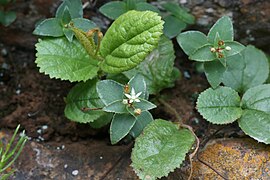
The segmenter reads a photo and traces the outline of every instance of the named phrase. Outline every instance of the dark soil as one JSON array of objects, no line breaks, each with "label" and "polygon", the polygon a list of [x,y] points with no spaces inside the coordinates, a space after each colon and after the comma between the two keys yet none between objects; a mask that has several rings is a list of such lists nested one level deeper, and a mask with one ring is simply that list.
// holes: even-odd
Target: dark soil
[{"label": "dark soil", "polygon": [[[16,10],[18,18],[9,28],[0,27],[0,47],[1,51],[0,62],[0,127],[4,129],[6,134],[10,135],[18,124],[21,124],[22,129],[26,129],[26,134],[31,138],[16,165],[18,172],[13,179],[75,179],[71,172],[76,168],[81,168],[82,173],[76,179],[118,179],[136,179],[136,177],[128,165],[130,164],[130,151],[132,144],[119,146],[113,146],[109,145],[109,135],[106,127],[100,130],[91,129],[88,124],[79,124],[68,120],[64,115],[64,110],[65,104],[63,99],[74,84],[64,81],[52,79],[45,75],[40,73],[34,62],[35,56],[34,44],[38,39],[31,34],[35,24],[39,19],[53,16],[55,10],[60,1],[44,0],[26,1],[18,0],[15,5],[9,8]],[[193,127],[197,135],[203,140],[220,127],[210,125],[199,116],[195,109],[195,101],[199,93],[209,86],[203,75],[196,72],[192,64],[183,54],[177,46],[177,55],[176,66],[179,67],[183,75],[181,79],[177,80],[175,88],[164,90],[163,93],[168,103],[175,107],[185,122]],[[38,152],[32,149],[41,149],[47,158],[52,157],[52,163],[56,164],[55,171],[50,169],[47,164],[41,166],[36,156]],[[176,118],[166,110],[166,108],[161,105],[153,111],[155,118],[162,118],[174,121]],[[178,177],[181,179],[180,175],[172,175],[172,179]],[[237,128],[231,132],[240,132]],[[94,15],[103,19],[98,13]],[[67,168],[63,168],[65,164],[69,164]],[[232,136],[228,132],[225,136]],[[102,157],[108,157],[102,161]]]}]

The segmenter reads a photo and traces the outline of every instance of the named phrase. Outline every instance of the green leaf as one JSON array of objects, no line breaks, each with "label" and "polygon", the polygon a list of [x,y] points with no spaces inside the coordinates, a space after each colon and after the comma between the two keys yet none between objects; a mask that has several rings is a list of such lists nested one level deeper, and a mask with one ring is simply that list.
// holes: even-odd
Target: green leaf
[{"label": "green leaf", "polygon": [[207,44],[208,44],[207,39],[207,37],[202,33],[198,31],[189,31],[182,33],[177,36],[177,41],[180,46],[187,55],[189,56],[193,53],[198,49],[202,47]]},{"label": "green leaf", "polygon": [[63,25],[64,25],[68,24],[71,20],[71,15],[70,15],[68,7],[65,7],[63,12],[61,20]]},{"label": "green leaf", "polygon": [[159,39],[162,33],[163,23],[160,16],[156,13],[149,11],[145,11],[141,12],[137,11],[129,11],[123,15],[118,18],[111,26],[108,30],[103,39],[101,43],[100,50],[101,55],[106,59],[101,64],[102,70],[109,73],[119,73],[133,68],[139,64],[158,44]]},{"label": "green leaf", "polygon": [[143,76],[140,74],[136,74],[136,75],[132,77],[128,83],[130,87],[131,88],[129,89],[134,88],[135,92],[137,93],[141,92],[141,95],[139,97],[144,99],[148,99],[148,95],[146,83]]},{"label": "green leaf", "polygon": [[137,116],[136,122],[132,128],[129,133],[133,138],[137,138],[141,133],[146,126],[153,121],[153,118],[150,112],[148,111],[144,111],[146,112],[142,112],[141,115]]},{"label": "green leaf", "polygon": [[263,84],[249,89],[243,96],[242,101],[242,107],[245,109],[251,109],[265,112],[270,114],[270,105],[269,107],[270,101],[270,84]]},{"label": "green leaf", "polygon": [[228,51],[226,50],[224,50],[225,54],[225,57],[229,57],[239,53],[246,48],[245,47],[245,46],[235,41],[231,41],[233,42],[225,42],[225,46],[228,46],[232,49]]},{"label": "green leaf", "polygon": [[47,74],[52,78],[59,78],[62,80],[68,80],[72,82],[77,81],[85,81],[94,78],[97,74],[99,68],[97,65],[98,61],[96,60],[90,59],[86,52],[79,42],[76,41],[70,42],[65,38],[56,38],[52,39],[39,40],[36,46],[37,53],[36,56],[36,61],[37,65],[40,69],[40,72]]},{"label": "green leaf", "polygon": [[186,28],[186,23],[185,23],[177,18],[173,16],[170,15],[164,18],[165,23],[164,26],[164,33],[167,37],[171,39],[172,38],[173,38],[179,34],[182,30]]},{"label": "green leaf", "polygon": [[201,62],[209,61],[213,61],[213,60],[217,59],[217,58],[214,52],[213,54],[211,51],[212,46],[208,44],[205,45],[199,48],[195,51],[189,56],[189,59]]},{"label": "green leaf", "polygon": [[260,111],[247,109],[243,111],[243,115],[242,116],[239,120],[238,122],[240,127],[246,134],[260,142],[262,142],[266,144],[270,144],[270,114]]},{"label": "green leaf", "polygon": [[158,13],[160,13],[159,9],[156,7],[148,3],[144,2],[139,2],[141,3],[136,3],[136,8],[135,9],[139,11],[148,11],[146,10],[152,11]]},{"label": "green leaf", "polygon": [[156,105],[146,100],[142,99],[140,99],[140,102],[134,103],[134,107],[137,108],[141,109],[142,113],[144,111],[150,110],[157,107],[156,106]]},{"label": "green leaf", "polygon": [[241,52],[241,54],[235,55],[227,59],[228,68],[224,74],[223,81],[225,85],[230,87],[241,93],[243,93],[249,89],[249,88],[254,87],[258,85],[263,84],[266,80],[268,76],[269,72],[269,63],[266,57],[263,52],[257,49],[253,46],[247,46],[244,51]]},{"label": "green leaf", "polygon": [[179,168],[182,163],[185,159],[186,155],[191,148],[194,142],[195,138],[189,130],[185,129],[179,129],[178,126],[170,122],[163,120],[159,119],[152,122],[146,127],[141,135],[136,139],[134,148],[133,148],[131,157],[132,161],[131,165],[136,173],[141,179],[154,180],[161,177],[166,176],[176,168]]},{"label": "green leaf", "polygon": [[123,96],[124,86],[122,84],[115,82],[117,81],[109,80],[104,80],[97,83],[97,90],[98,94],[102,101],[106,106],[118,100],[123,100]]},{"label": "green leaf", "polygon": [[71,20],[73,24],[76,28],[80,29],[85,32],[86,32],[92,29],[97,27],[97,26],[93,21],[83,18],[76,18]]},{"label": "green leaf", "polygon": [[174,85],[174,81],[178,78],[179,78],[180,73],[178,69],[174,68],[174,62],[175,58],[173,44],[169,39],[164,36],[161,36],[158,46],[154,51],[152,51],[140,65],[133,69],[129,71],[124,72],[125,75],[130,78],[139,72],[143,75],[147,85],[148,90],[150,94],[155,94],[159,93],[162,89],[175,86]]},{"label": "green leaf", "polygon": [[46,19],[39,24],[38,24],[33,33],[33,34],[43,36],[45,36],[60,37],[64,35],[63,30],[63,26],[61,24],[60,20],[56,18],[48,18],[50,19]]},{"label": "green leaf", "polygon": [[[270,75],[269,73],[268,78],[266,81],[266,83],[270,83]],[[267,56],[268,60],[269,68],[270,68],[270,56]],[[268,70],[270,71],[270,69]]]},{"label": "green leaf", "polygon": [[88,55],[94,59],[99,59],[99,57],[97,55],[96,50],[96,46],[94,40],[95,39],[91,36],[88,36],[87,33],[82,30],[75,27],[70,27],[71,31],[72,30],[75,35],[75,36],[77,39],[82,45],[88,54]]},{"label": "green leaf", "polygon": [[201,93],[198,98],[197,103],[197,109],[200,114],[208,121],[214,124],[226,124],[231,123],[238,119],[242,114],[242,110],[240,107],[240,98],[236,91],[228,87],[220,87],[216,89],[215,90],[211,88],[210,88]]},{"label": "green leaf", "polygon": [[123,74],[107,74],[106,79],[107,79],[113,80],[121,84],[127,84],[130,78],[132,78],[132,76],[129,78]]},{"label": "green leaf", "polygon": [[169,2],[162,5],[162,7],[166,10],[170,12],[176,17],[188,24],[194,24],[195,22],[195,17],[191,14],[187,12],[187,10],[174,3]]},{"label": "green leaf", "polygon": [[1,11],[0,9],[0,23],[4,25],[6,27],[8,26],[16,20],[16,12],[10,11]]},{"label": "green leaf", "polygon": [[265,144],[270,144],[270,84],[264,84],[249,89],[246,92],[243,96],[242,101],[242,107],[244,111],[243,115],[239,121],[239,125],[244,132],[248,135],[260,142],[267,143]]},{"label": "green leaf", "polygon": [[219,35],[221,40],[226,41],[233,41],[233,27],[231,19],[227,16],[224,16],[221,18],[213,25],[208,34],[208,39],[209,43],[214,44],[215,39],[217,32]]},{"label": "green leaf", "polygon": [[83,113],[82,108],[102,108],[104,105],[98,96],[97,92],[96,91],[96,87],[97,79],[93,79],[85,82],[81,82],[72,88],[68,95],[66,99],[65,116],[69,119],[76,122],[85,123],[92,122],[101,117],[108,113],[106,113],[100,110],[95,110],[84,112]]},{"label": "green leaf", "polygon": [[110,135],[111,143],[114,144],[115,144],[125,137],[130,131],[134,125],[136,121],[136,118],[133,116],[129,114],[115,114],[111,123],[110,130]]},{"label": "green leaf", "polygon": [[65,37],[69,40],[67,41],[72,42],[74,34],[72,30],[65,28],[63,28],[63,30]]},{"label": "green leaf", "polygon": [[219,60],[215,60],[210,62],[205,62],[204,65],[205,74],[209,83],[214,89],[217,88],[222,81],[222,79],[223,75],[226,70],[226,68],[221,64]]},{"label": "green leaf", "polygon": [[123,104],[123,100],[118,100],[114,102],[113,102],[110,104],[106,105],[103,109],[103,111],[117,113],[121,114],[128,113],[130,112],[127,109],[127,105]]},{"label": "green leaf", "polygon": [[112,119],[113,115],[113,113],[105,113],[105,114],[97,119],[93,122],[91,122],[89,123],[91,127],[97,129],[102,127],[110,123]]},{"label": "green leaf", "polygon": [[128,11],[131,10],[135,10],[136,6],[136,1],[134,0],[125,0],[126,4],[126,8]]},{"label": "green leaf", "polygon": [[100,7],[99,10],[103,15],[113,20],[114,20],[120,16],[121,15],[127,12],[126,5],[126,3],[118,1],[114,1],[116,2],[109,2]]},{"label": "green leaf", "polygon": [[64,0],[62,4],[58,7],[56,14],[56,18],[62,19],[63,17],[64,11],[66,7],[67,7],[71,16],[71,19],[78,18],[82,18],[83,16],[83,9],[81,0]]}]

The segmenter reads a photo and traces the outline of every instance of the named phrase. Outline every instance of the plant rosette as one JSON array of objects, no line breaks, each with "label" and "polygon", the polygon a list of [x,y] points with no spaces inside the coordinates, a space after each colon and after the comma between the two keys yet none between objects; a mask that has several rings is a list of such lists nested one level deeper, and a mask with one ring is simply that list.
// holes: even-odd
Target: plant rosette
[{"label": "plant rosette", "polygon": [[110,127],[110,131],[111,143],[115,144],[129,134],[136,138],[141,132],[145,126],[153,120],[152,115],[147,111],[156,107],[155,105],[148,101],[148,94],[145,81],[142,75],[135,75],[125,86],[115,81],[111,80],[103,80],[97,83],[97,92],[101,100],[104,104],[103,111],[110,113],[114,113]]},{"label": "plant rosette", "polygon": [[212,27],[209,32],[207,36],[199,31],[189,31],[179,34],[177,38],[178,43],[186,54],[189,56],[189,59],[200,62],[204,62],[204,68],[205,74],[210,85],[214,88],[218,87],[222,80],[223,75],[228,65],[227,62],[227,58],[240,53],[245,47],[241,44],[233,40],[234,38],[233,27],[231,19],[226,16],[221,17]]}]

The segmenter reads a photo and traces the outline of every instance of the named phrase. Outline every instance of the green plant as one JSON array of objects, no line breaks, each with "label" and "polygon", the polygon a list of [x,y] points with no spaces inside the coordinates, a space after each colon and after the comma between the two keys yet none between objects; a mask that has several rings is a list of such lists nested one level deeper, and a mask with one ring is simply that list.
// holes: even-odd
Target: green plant
[{"label": "green plant", "polygon": [[[269,63],[264,53],[253,46],[249,46],[245,47],[237,42],[233,41],[233,29],[231,19],[225,16],[218,20],[210,30],[208,36],[196,31],[190,31],[180,34],[177,38],[179,44],[191,60],[199,61],[204,63],[204,71],[208,81],[212,87],[201,93],[197,101],[197,108],[200,114],[208,121],[215,124],[228,124],[237,121],[241,129],[248,135],[260,142],[270,144],[270,95],[270,84],[262,84],[267,80],[269,73]],[[226,86],[218,87],[221,82]]]},{"label": "green plant", "polygon": [[15,21],[16,17],[16,12],[12,11],[9,11],[5,10],[5,6],[6,6],[11,3],[13,3],[16,1],[14,0],[0,0],[0,24],[1,24],[5,26],[9,26],[11,23]]},{"label": "green plant", "polygon": [[74,34],[72,30],[67,26],[70,24],[74,24],[72,25],[76,27],[83,30],[83,31],[87,31],[96,27],[95,23],[87,19],[83,18],[83,9],[82,4],[80,0],[65,0],[58,8],[55,15],[55,18],[52,18],[46,19],[40,22],[36,27],[33,33],[33,34],[41,36],[60,37],[64,36],[70,41],[72,41]]},{"label": "green plant", "polygon": [[169,2],[165,2],[167,3],[162,4],[162,6],[167,12],[164,13],[163,18],[165,22],[164,27],[164,33],[167,37],[172,38],[176,37],[179,33],[187,27],[187,25],[196,23],[195,22],[195,17],[191,14],[189,13],[187,9],[182,7],[177,4]]},{"label": "green plant", "polygon": [[[118,17],[108,29],[104,37],[102,33],[96,28],[88,30],[82,29],[72,21],[68,22],[62,27],[73,32],[76,38],[69,42],[63,35],[55,37],[40,39],[36,45],[37,55],[36,62],[40,70],[51,77],[72,82],[79,82],[71,90],[65,100],[66,104],[65,110],[65,114],[68,119],[81,123],[88,123],[95,128],[99,128],[110,123],[110,135],[111,143],[115,144],[127,136],[135,138],[139,136],[138,140],[133,151],[133,166],[138,175],[142,178],[146,176],[153,178],[165,176],[174,169],[180,166],[185,156],[192,147],[194,140],[194,133],[186,129],[186,127],[180,123],[176,125],[170,122],[162,120],[153,121],[153,118],[149,110],[157,106],[148,101],[149,94],[159,94],[162,89],[173,86],[176,79],[180,75],[179,70],[173,67],[175,57],[172,43],[169,39],[162,35],[163,23],[160,16],[156,13],[151,11],[136,11],[132,10],[125,13]],[[142,170],[152,168],[157,168],[155,161],[151,161],[147,164],[138,164],[141,160],[141,147],[145,149],[151,148],[157,150],[167,145],[169,143],[173,143],[180,151],[175,153],[171,146],[163,152],[155,155],[155,159],[164,158],[158,164],[162,170],[160,173],[157,169],[142,172]],[[158,133],[149,131],[143,135],[141,133],[145,127],[161,129]],[[155,142],[151,141],[150,137],[160,139],[160,143],[158,147],[155,146]],[[48,28],[59,27],[56,23],[56,25],[43,26],[45,32]],[[148,142],[148,143],[138,148],[139,141]],[[71,11],[67,4],[64,8],[66,12]],[[176,160],[170,158],[170,155],[179,156]],[[35,31],[37,33],[41,29],[38,25]],[[186,139],[180,142],[178,141],[178,137]],[[151,156],[150,151],[144,156]],[[69,0],[63,2],[59,9]],[[169,168],[165,168],[163,163],[167,164]],[[162,129],[167,131],[162,133]]]},{"label": "green plant", "polygon": [[7,179],[15,170],[9,170],[9,173],[8,170],[14,162],[19,156],[27,140],[26,136],[23,131],[15,147],[12,147],[16,136],[18,131],[20,127],[20,125],[18,125],[11,139],[8,144],[4,147],[2,142],[0,142],[0,155],[1,159],[0,162],[0,174],[1,180]]},{"label": "green plant", "polygon": [[121,1],[115,1],[109,2],[100,7],[99,10],[102,14],[109,18],[113,20],[117,19],[119,16],[131,10],[144,11],[148,10],[151,11],[155,12],[160,13],[159,9],[149,3],[148,4],[146,0],[125,0]]},{"label": "green plant", "polygon": [[184,8],[179,6],[178,4],[169,2],[164,3],[160,6],[163,8],[161,12],[158,8],[152,5],[145,0],[125,0],[121,1],[117,1],[109,2],[102,6],[101,6],[99,10],[102,14],[111,19],[114,20],[120,16],[130,10],[146,11],[147,10],[153,11],[158,13],[161,14],[165,22],[164,24],[164,28],[163,30],[165,35],[169,38],[173,38],[177,35],[184,29],[186,28],[187,24],[194,24],[195,20],[194,16],[189,13],[188,13],[187,9]]}]

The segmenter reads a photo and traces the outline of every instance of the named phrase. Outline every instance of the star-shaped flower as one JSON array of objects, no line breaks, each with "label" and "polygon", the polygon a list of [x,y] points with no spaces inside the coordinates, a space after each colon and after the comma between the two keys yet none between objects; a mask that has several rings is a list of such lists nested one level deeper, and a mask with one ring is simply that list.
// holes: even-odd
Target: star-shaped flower
[{"label": "star-shaped flower", "polygon": [[128,103],[130,103],[130,104],[134,102],[140,102],[139,96],[143,93],[141,92],[140,92],[136,94],[134,88],[133,89],[132,87],[131,92],[130,94],[126,94],[125,92],[125,95],[128,99]]}]

